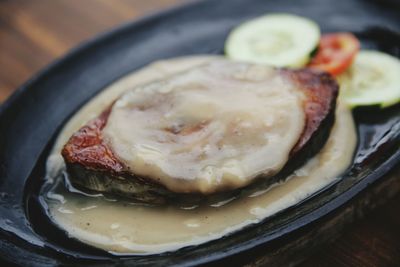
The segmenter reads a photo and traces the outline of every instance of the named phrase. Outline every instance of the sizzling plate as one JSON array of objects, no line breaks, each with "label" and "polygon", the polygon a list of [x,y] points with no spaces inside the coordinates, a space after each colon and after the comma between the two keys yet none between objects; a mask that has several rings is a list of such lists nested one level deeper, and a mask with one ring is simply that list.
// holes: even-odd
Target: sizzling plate
[{"label": "sizzling plate", "polygon": [[328,0],[269,1],[265,0],[206,0],[164,12],[124,26],[100,37],[80,47],[42,72],[18,90],[0,109],[0,257],[24,265],[46,265],[82,263],[100,265],[114,263],[152,265],[181,264],[186,265],[220,261],[229,262],[252,257],[273,241],[298,230],[339,208],[375,182],[384,179],[387,172],[400,162],[400,105],[383,111],[376,109],[359,109],[355,113],[359,134],[359,145],[353,165],[340,181],[296,206],[287,210],[260,224],[244,229],[225,238],[198,246],[186,248],[176,252],[153,256],[117,258],[68,238],[65,234],[50,223],[37,201],[37,194],[43,180],[45,160],[53,140],[65,121],[81,106],[100,90],[122,76],[155,60],[189,54],[221,53],[226,36],[231,28],[246,19],[269,12],[287,12],[306,16],[318,22],[324,32],[333,31],[352,31],[359,35],[365,47],[376,48],[400,57],[400,26],[399,9],[389,1],[387,5],[380,6],[375,1],[357,0],[337,0],[334,5]]}]

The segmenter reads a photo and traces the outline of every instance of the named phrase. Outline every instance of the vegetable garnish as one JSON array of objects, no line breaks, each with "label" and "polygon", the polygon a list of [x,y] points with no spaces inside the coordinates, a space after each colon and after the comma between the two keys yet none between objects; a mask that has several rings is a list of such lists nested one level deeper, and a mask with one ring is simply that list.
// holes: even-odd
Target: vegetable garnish
[{"label": "vegetable garnish", "polygon": [[288,14],[269,14],[246,22],[240,25],[231,32],[225,44],[225,52],[228,58],[246,62],[264,64],[281,67],[303,67],[309,62],[312,52],[317,48],[320,37],[320,30],[318,25],[312,20],[299,16]]},{"label": "vegetable garnish", "polygon": [[352,63],[360,47],[360,44],[358,40],[353,34],[349,33],[333,33],[329,34],[324,34],[322,35],[317,53],[312,59],[308,66],[311,68],[322,70],[328,72],[333,75],[338,75],[344,72]]},{"label": "vegetable garnish", "polygon": [[355,61],[347,71],[338,77],[338,79],[341,89],[340,97],[351,106],[379,105],[382,107],[386,107],[398,103],[400,100],[400,60],[393,56],[378,51],[364,50],[359,52],[355,59]]}]

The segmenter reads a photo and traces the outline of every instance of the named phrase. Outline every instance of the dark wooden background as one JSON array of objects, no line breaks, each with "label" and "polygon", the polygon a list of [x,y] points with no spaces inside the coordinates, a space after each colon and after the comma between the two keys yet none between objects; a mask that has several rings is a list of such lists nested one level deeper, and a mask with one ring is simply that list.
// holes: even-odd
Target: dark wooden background
[{"label": "dark wooden background", "polygon": [[[66,53],[69,49],[101,32],[108,30],[119,24],[132,20],[160,9],[185,2],[185,0],[0,0],[0,103],[4,101],[13,91],[31,76],[52,61]],[[400,266],[400,194],[382,207],[368,215],[365,219],[358,221],[347,227],[336,241],[323,247],[301,265],[304,266]]]}]

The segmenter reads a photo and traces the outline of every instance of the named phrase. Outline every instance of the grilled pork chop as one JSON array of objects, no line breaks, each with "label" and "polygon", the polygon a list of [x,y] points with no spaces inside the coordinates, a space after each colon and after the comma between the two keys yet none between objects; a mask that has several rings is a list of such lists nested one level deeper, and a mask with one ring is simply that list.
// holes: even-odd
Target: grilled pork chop
[{"label": "grilled pork chop", "polygon": [[[106,140],[104,130],[107,124],[115,104],[109,106],[99,116],[88,123],[75,133],[64,146],[62,152],[72,184],[81,189],[114,194],[150,203],[163,203],[171,199],[182,199],[187,198],[200,199],[205,195],[212,195],[223,194],[227,192],[238,192],[241,187],[266,187],[284,178],[301,165],[308,159],[320,150],[326,141],[334,121],[334,114],[338,90],[338,86],[334,79],[328,74],[305,69],[295,70],[270,68],[267,72],[274,72],[267,75],[261,74],[262,78],[257,74],[252,79],[272,79],[276,76],[287,81],[302,93],[302,109],[304,113],[304,126],[299,137],[290,150],[287,160],[282,167],[273,172],[259,174],[248,182],[235,186],[216,187],[208,186],[206,191],[196,190],[196,186],[190,188],[195,190],[185,191],[179,189],[174,191],[174,187],[168,186],[159,178],[136,173],[117,154],[108,140]],[[188,127],[173,128],[163,129],[171,134],[185,136],[200,131],[207,126],[208,122],[203,121]],[[144,104],[134,107],[141,111],[145,111],[148,107]],[[224,79],[226,74],[223,70],[219,78]],[[229,84],[229,80],[225,82]]]}]

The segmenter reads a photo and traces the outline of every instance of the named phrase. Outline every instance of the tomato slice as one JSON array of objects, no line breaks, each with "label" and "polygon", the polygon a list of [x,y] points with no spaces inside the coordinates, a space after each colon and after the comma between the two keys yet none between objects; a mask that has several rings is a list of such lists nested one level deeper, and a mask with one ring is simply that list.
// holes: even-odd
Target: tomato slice
[{"label": "tomato slice", "polygon": [[318,49],[317,53],[311,60],[308,67],[321,70],[328,72],[333,75],[337,75],[345,71],[352,63],[356,55],[360,48],[360,44],[357,38],[353,34],[349,33],[332,33],[322,35]]}]

